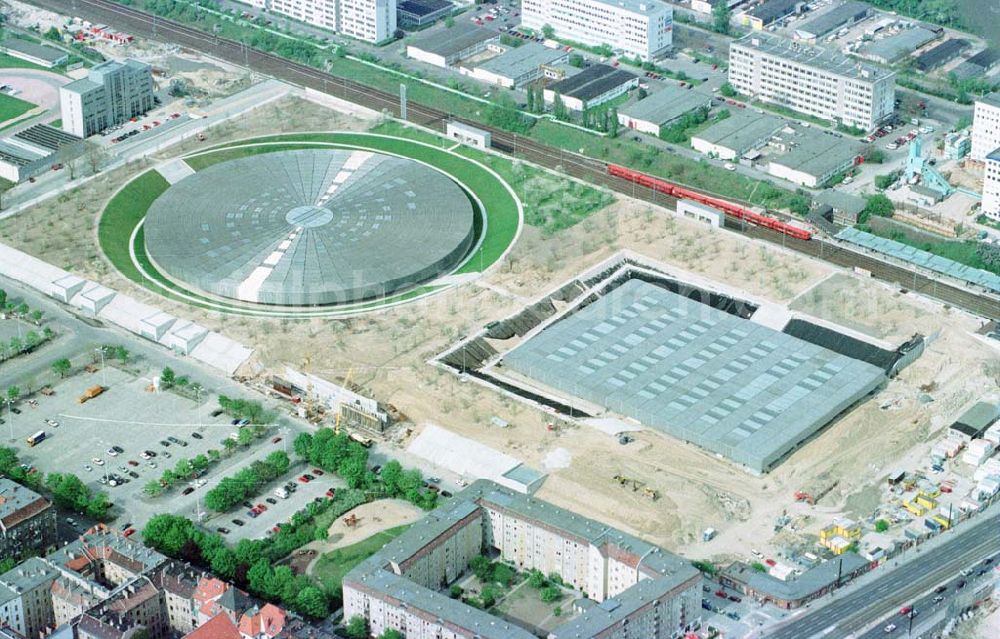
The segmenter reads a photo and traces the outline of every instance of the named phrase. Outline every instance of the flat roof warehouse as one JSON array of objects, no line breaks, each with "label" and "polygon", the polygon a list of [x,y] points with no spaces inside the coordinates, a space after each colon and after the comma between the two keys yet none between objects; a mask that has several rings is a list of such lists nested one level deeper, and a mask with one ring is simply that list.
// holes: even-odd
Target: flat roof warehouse
[{"label": "flat roof warehouse", "polygon": [[885,369],[733,315],[643,281],[629,280],[594,302],[557,321],[516,347],[502,359],[503,368],[559,391],[585,399],[728,458],[756,472],[765,472],[841,413],[880,386],[886,378]]}]

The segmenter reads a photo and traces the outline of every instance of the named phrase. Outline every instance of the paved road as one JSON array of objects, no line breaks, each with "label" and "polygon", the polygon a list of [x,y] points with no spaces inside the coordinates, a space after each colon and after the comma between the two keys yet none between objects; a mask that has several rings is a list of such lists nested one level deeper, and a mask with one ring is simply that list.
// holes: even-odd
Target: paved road
[{"label": "paved road", "polygon": [[819,609],[804,614],[778,628],[765,631],[759,635],[771,639],[805,639],[815,637],[846,637],[862,630],[874,621],[882,618],[942,583],[946,582],[964,569],[1000,552],[1000,511],[993,509],[989,514],[985,514],[945,535],[941,543],[933,548],[929,546],[919,553],[914,551],[907,553],[905,563],[895,568],[890,567],[885,573],[842,595],[835,595],[832,601]]}]

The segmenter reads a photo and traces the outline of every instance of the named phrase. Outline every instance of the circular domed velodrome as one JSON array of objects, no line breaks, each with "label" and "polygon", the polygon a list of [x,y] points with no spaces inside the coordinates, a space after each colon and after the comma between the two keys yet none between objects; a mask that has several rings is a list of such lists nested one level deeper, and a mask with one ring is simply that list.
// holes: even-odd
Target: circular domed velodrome
[{"label": "circular domed velodrome", "polygon": [[266,153],[215,163],[172,184],[150,207],[144,223],[145,250],[153,264],[169,278],[215,296],[268,305],[305,306],[347,303],[387,295],[438,277],[459,265],[475,243],[475,210],[466,192],[446,175],[419,162],[365,150],[307,149]]}]

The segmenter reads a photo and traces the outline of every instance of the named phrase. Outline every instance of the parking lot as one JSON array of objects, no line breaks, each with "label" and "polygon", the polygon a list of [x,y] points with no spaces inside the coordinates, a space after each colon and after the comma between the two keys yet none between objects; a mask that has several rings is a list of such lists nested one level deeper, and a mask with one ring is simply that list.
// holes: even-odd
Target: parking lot
[{"label": "parking lot", "polygon": [[[299,428],[273,425],[265,437],[210,466],[198,483],[181,483],[158,497],[147,497],[142,490],[148,482],[159,479],[165,469],[174,467],[178,460],[224,448],[222,442],[236,429],[226,415],[212,416],[216,397],[204,398],[201,404],[170,392],[149,392],[150,377],[136,377],[110,366],[101,371],[72,375],[54,387],[54,396],[36,395],[37,407],[23,401],[14,407],[21,411],[4,425],[5,434],[13,433],[13,444],[24,462],[35,465],[43,472],[69,472],[77,475],[94,490],[105,490],[114,504],[114,526],[130,523],[138,529],[154,514],[168,512],[196,518],[203,492],[221,479],[276,450],[291,450],[290,443]],[[289,500],[280,500],[261,517],[249,519],[242,508],[232,513],[204,517],[206,526],[232,528],[229,538],[258,537],[335,484],[327,474],[306,485],[295,482],[300,488]],[[90,387],[105,386],[106,391],[82,404],[78,401]],[[46,439],[30,448],[25,439],[40,430],[46,431]],[[293,480],[309,469],[299,464],[289,471],[286,481]],[[235,516],[247,522],[242,528],[230,522]],[[156,454],[148,459],[142,457],[145,450]],[[183,491],[189,486],[197,488],[184,496]],[[253,503],[264,503],[264,494]]]}]

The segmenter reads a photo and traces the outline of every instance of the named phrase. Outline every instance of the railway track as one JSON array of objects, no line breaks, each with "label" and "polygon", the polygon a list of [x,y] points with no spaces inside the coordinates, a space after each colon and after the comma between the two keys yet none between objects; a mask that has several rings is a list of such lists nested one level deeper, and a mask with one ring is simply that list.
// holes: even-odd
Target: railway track
[{"label": "railway track", "polygon": [[[310,88],[378,110],[385,110],[399,116],[399,97],[272,54],[256,50],[243,43],[215,36],[177,22],[161,18],[109,0],[29,0],[32,4],[61,13],[72,12],[94,22],[107,23],[142,36],[166,40],[272,76],[297,85]],[[730,230],[845,267],[866,269],[876,278],[989,318],[1000,319],[1000,297],[972,290],[932,277],[906,266],[886,261],[823,239],[799,240],[769,229],[747,225],[735,218],[727,217],[725,225]],[[676,199],[625,179],[609,175],[604,162],[558,148],[468,119],[453,116],[447,112],[411,102],[407,106],[408,121],[443,132],[448,121],[458,121],[490,131],[495,149],[659,206],[675,206]]]}]

